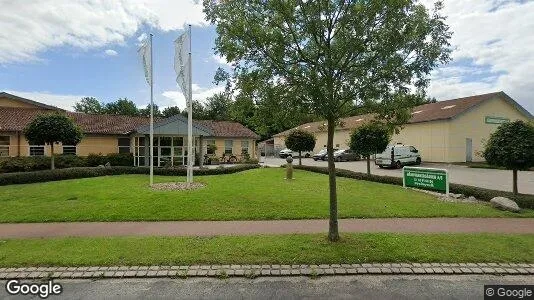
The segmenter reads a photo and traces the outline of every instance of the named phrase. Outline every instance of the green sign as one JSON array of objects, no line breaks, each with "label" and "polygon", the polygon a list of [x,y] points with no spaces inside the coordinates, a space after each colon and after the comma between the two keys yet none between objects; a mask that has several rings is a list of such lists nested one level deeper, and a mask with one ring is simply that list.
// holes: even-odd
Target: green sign
[{"label": "green sign", "polygon": [[510,119],[502,117],[486,116],[485,119],[485,123],[488,124],[502,124],[510,121]]},{"label": "green sign", "polygon": [[412,167],[403,167],[403,183],[404,187],[410,187],[429,190],[437,191],[449,194],[449,181],[448,174],[447,170],[443,169],[426,168]]}]

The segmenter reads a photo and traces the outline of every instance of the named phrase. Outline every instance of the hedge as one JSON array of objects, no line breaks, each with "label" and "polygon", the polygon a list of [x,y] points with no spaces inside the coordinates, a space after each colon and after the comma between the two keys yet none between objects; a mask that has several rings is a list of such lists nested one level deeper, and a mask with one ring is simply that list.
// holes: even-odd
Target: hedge
[{"label": "hedge", "polygon": [[[515,195],[510,192],[495,190],[459,184],[454,183],[450,183],[449,188],[449,192],[457,194],[462,194],[468,196],[473,196],[479,200],[488,201],[495,197],[506,197],[513,200],[522,208],[534,209],[534,195],[522,194]],[[368,175],[365,173],[357,172],[341,169],[336,169],[336,176],[355,179],[403,186],[403,178],[390,176]],[[294,168],[322,174],[328,174],[328,167],[308,166],[301,166],[295,165]]]},{"label": "hedge", "polygon": [[[53,181],[114,175],[133,174],[149,174],[149,167],[135,167],[113,166],[111,167],[84,167],[48,170],[28,172],[20,172],[0,174],[0,186],[14,184],[22,184]],[[259,165],[249,164],[250,165],[242,164],[230,168],[220,167],[212,169],[195,169],[192,173],[196,176],[215,175],[235,173],[251,169],[259,168]],[[185,167],[179,168],[154,168],[154,175],[171,176],[186,176],[187,171]]]},{"label": "hedge", "polygon": [[[78,167],[95,167],[101,165],[105,165],[108,161],[113,166],[133,166],[134,162],[133,155],[130,153],[111,153],[106,155],[98,154],[90,154],[86,157],[71,155],[55,155],[55,167],[58,169]],[[0,159],[0,173],[22,172],[29,171],[47,170],[50,169],[51,161],[51,157],[47,156],[28,156],[26,157],[12,157]]]}]

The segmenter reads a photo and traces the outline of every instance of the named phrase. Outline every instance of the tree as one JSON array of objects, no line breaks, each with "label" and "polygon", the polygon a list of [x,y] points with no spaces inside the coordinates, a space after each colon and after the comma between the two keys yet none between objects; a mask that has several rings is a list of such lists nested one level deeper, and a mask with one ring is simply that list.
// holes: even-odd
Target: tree
[{"label": "tree", "polygon": [[99,114],[103,113],[103,107],[102,105],[96,98],[92,97],[83,97],[79,102],[75,103],[74,107],[73,107],[76,112],[80,112],[90,114]]},{"label": "tree", "polygon": [[349,145],[350,148],[360,155],[366,158],[367,162],[367,174],[371,175],[370,164],[370,157],[374,154],[383,152],[387,147],[391,138],[389,129],[383,124],[376,122],[369,122],[357,128],[351,133]]},{"label": "tree", "polygon": [[293,97],[286,100],[296,106],[305,108],[327,121],[327,141],[330,199],[329,240],[338,241],[337,201],[335,167],[333,153],[333,140],[335,127],[354,105],[379,103],[375,111],[386,121],[398,124],[409,115],[407,107],[398,104],[406,99],[423,96],[427,85],[429,73],[439,64],[448,62],[450,58],[449,41],[451,34],[440,13],[442,6],[441,2],[437,2],[432,12],[415,0],[339,1],[331,0],[306,1],[302,0],[274,0],[270,1],[254,0],[212,1],[204,0],[204,8],[208,21],[216,25],[217,35],[215,50],[231,62],[234,68],[234,77],[237,81],[253,74],[261,84],[275,86]]},{"label": "tree", "polygon": [[230,109],[232,102],[230,98],[224,93],[218,93],[212,96],[211,96],[206,99],[206,105],[205,107],[208,119],[215,120],[230,120]]},{"label": "tree", "polygon": [[118,100],[114,102],[106,103],[104,106],[104,113],[107,114],[123,115],[134,116],[138,116],[139,114],[139,110],[133,101],[129,100],[126,98],[119,98]]},{"label": "tree", "polygon": [[[193,100],[192,105],[192,107],[193,119],[198,120],[205,120],[209,119],[209,116],[203,104],[197,100]],[[187,118],[188,114],[188,110],[187,107],[183,109],[181,113],[182,115],[183,116]]]},{"label": "tree", "polygon": [[504,167],[509,170],[513,170],[513,193],[517,195],[518,191],[517,177],[519,170],[527,170],[534,166],[534,125],[519,120],[500,125],[494,133],[492,133],[485,146],[483,153],[484,158],[489,164],[497,166]]},{"label": "tree", "polygon": [[181,114],[181,111],[179,107],[177,106],[173,106],[171,107],[166,107],[162,112],[162,116],[165,118],[172,117],[172,116]]},{"label": "tree", "polygon": [[315,146],[316,140],[315,136],[311,133],[306,131],[297,129],[290,132],[285,139],[285,146],[293,151],[299,152],[299,165],[302,165],[301,161],[302,151],[313,151]]},{"label": "tree", "polygon": [[43,145],[47,144],[51,146],[51,169],[55,169],[54,150],[54,143],[61,143],[64,145],[77,145],[83,137],[83,134],[81,130],[70,118],[63,114],[55,113],[53,114],[37,115],[25,128],[23,132],[27,140],[32,144]]},{"label": "tree", "polygon": [[[140,116],[148,117],[150,116],[150,112],[151,104],[148,104],[146,108],[140,109],[139,108],[138,112]],[[153,115],[155,117],[161,117],[162,115],[162,113],[159,108],[158,105],[154,104],[154,108]]]}]

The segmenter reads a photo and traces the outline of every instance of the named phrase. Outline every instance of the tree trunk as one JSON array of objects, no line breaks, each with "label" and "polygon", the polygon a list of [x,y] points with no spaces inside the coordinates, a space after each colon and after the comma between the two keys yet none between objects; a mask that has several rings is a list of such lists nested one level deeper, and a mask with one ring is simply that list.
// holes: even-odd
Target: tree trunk
[{"label": "tree trunk", "polygon": [[518,182],[517,184],[518,178],[518,170],[515,170],[514,168],[513,173],[513,194],[516,195],[518,194]]},{"label": "tree trunk", "polygon": [[54,170],[55,168],[54,150],[54,147],[52,142],[51,145],[51,169]]},{"label": "tree trunk", "polygon": [[369,154],[366,158],[367,164],[367,175],[371,175],[370,164],[370,157]]},{"label": "tree trunk", "polygon": [[339,240],[338,223],[337,200],[336,182],[335,165],[333,152],[333,142],[335,126],[335,122],[332,120],[328,120],[328,129],[327,146],[328,164],[329,180],[330,202],[330,209],[329,232],[329,240],[334,242]]},{"label": "tree trunk", "polygon": [[299,152],[299,166],[303,165],[302,164],[301,157],[302,157],[301,152],[300,150]]}]

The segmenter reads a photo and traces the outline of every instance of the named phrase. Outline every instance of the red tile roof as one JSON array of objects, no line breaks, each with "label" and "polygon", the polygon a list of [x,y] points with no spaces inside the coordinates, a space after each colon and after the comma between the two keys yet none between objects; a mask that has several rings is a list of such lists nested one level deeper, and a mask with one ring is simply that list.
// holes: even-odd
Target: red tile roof
[{"label": "red tile roof", "polygon": [[259,139],[259,135],[258,135],[251,130],[241,124],[237,122],[229,121],[202,120],[195,120],[195,123],[199,124],[206,127],[212,131],[214,136],[221,137],[243,137],[255,139]]},{"label": "red tile roof", "polygon": [[[117,115],[96,115],[72,112],[64,112],[70,117],[80,126],[85,133],[94,134],[127,134],[136,128],[149,122],[149,119],[145,117]],[[49,110],[22,108],[0,107],[0,131],[22,131],[27,124],[38,115],[53,113],[53,111]]]},{"label": "red tile roof", "polygon": [[[111,115],[100,115],[71,112],[64,112],[69,116],[80,126],[85,133],[90,134],[102,134],[119,135],[128,134],[135,130],[141,126],[149,124],[149,118],[137,116]],[[54,111],[41,109],[2,107],[0,107],[0,132],[15,131],[22,131],[27,124],[34,118],[40,114],[52,113]],[[195,123],[205,126],[212,131],[214,136],[221,137],[246,137],[256,139],[260,137],[249,129],[239,123],[228,121],[194,120]],[[155,123],[164,119],[156,118]]]},{"label": "red tile roof", "polygon": [[[511,98],[503,92],[491,93],[460,98],[436,102],[417,106],[412,109],[412,116],[408,123],[416,123],[433,121],[451,119],[485,101],[498,97],[509,102],[521,111],[532,117],[529,112],[524,109]],[[341,119],[343,125],[337,129],[353,129],[366,122],[374,118],[372,114],[349,117]],[[324,120],[317,122],[307,123],[275,135],[276,136],[286,136],[291,130],[300,129],[311,132],[317,132],[325,130],[323,124],[327,125]]]}]

